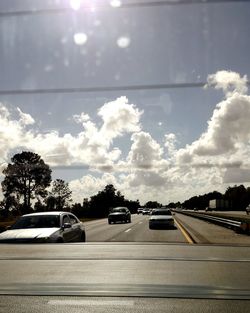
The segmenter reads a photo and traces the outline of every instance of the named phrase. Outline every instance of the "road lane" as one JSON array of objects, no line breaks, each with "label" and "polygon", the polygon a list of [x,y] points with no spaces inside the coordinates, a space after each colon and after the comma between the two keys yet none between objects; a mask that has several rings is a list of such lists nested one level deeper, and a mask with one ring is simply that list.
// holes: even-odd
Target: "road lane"
[{"label": "road lane", "polygon": [[149,215],[132,215],[132,222],[127,224],[122,223],[112,224],[108,224],[107,219],[103,219],[96,223],[89,222],[85,223],[87,238],[87,242],[100,242],[104,241],[121,242],[171,242],[187,243],[187,240],[178,228],[172,229],[165,229],[149,230]]},{"label": "road lane", "polygon": [[108,219],[102,219],[97,222],[98,221],[88,222],[84,223],[86,231],[87,239],[88,242],[99,242],[110,241],[111,239],[119,234],[124,232],[134,226],[140,221],[141,221],[142,217],[136,214],[131,216],[131,223],[124,223],[108,224]]}]

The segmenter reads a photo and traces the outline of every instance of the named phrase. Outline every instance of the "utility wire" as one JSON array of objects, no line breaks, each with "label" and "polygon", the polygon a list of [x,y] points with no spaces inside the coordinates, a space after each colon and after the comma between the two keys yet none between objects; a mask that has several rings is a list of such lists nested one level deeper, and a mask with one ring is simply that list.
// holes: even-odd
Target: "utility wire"
[{"label": "utility wire", "polygon": [[21,90],[16,89],[10,90],[0,90],[0,95],[11,95],[34,94],[46,94],[69,93],[82,93],[101,92],[122,91],[145,90],[165,89],[178,88],[197,88],[202,87],[207,83],[203,83],[182,83],[166,84],[144,85],[136,85],[114,86],[110,86],[88,87],[79,87],[57,88],[35,89],[19,89]]},{"label": "utility wire", "polygon": [[[82,93],[101,92],[124,91],[129,91],[152,90],[166,89],[191,88],[200,88],[205,86],[207,84],[204,82],[198,82],[196,83],[176,83],[162,84],[140,85],[132,85],[114,86],[80,87],[74,87],[56,88],[34,89],[20,89],[4,90],[0,90],[0,96],[9,95],[43,94],[76,93]],[[250,83],[248,80],[247,85],[250,85]]]},{"label": "utility wire", "polygon": [[[250,2],[249,0],[163,0],[159,1],[146,1],[122,2],[121,0],[121,5],[118,7],[112,7],[109,2],[105,3],[96,3],[92,5],[97,9],[124,9],[149,7],[170,6],[182,5],[199,4],[208,4],[225,3],[236,2],[234,3],[246,2]],[[70,7],[55,8],[41,9],[34,9],[14,11],[4,11],[0,12],[0,17],[16,16],[29,15],[42,15],[51,14],[74,13],[80,13],[84,10],[93,8],[91,5],[82,4],[81,8],[77,11],[75,11]]]}]

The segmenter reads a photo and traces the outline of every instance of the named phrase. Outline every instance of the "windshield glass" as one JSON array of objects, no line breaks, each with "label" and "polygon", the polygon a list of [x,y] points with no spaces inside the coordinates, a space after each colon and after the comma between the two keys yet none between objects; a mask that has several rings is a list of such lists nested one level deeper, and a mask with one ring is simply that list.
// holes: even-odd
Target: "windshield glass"
[{"label": "windshield glass", "polygon": [[[155,241],[188,243],[182,232],[184,225],[198,235],[196,243],[250,244],[250,211],[246,209],[250,202],[250,104],[249,87],[250,65],[249,58],[250,2],[246,1],[108,0],[93,1],[73,0],[1,0],[0,5],[0,119],[0,232],[24,214],[51,211],[69,211],[86,223],[86,237],[90,241]],[[137,211],[140,207],[152,209],[165,207],[172,210],[176,228],[164,231],[149,229],[149,217],[151,210]],[[128,207],[132,217],[107,219],[113,207]],[[102,221],[95,233],[90,224],[97,219]]]},{"label": "windshield glass", "polygon": [[116,208],[111,211],[113,212],[126,212],[126,209],[124,208]]},{"label": "windshield glass", "polygon": [[157,210],[158,211],[154,211],[153,210],[152,215],[172,215],[170,211],[168,210],[163,211],[159,211]]},{"label": "windshield glass", "polygon": [[46,216],[41,215],[37,216],[22,217],[10,228],[13,229],[18,229],[37,228],[47,228],[60,227],[60,217],[51,215],[52,216]]}]

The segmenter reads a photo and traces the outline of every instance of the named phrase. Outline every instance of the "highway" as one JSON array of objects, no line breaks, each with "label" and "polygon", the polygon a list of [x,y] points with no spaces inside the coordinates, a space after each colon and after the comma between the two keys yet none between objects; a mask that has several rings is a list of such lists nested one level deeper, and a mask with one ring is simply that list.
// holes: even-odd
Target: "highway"
[{"label": "highway", "polygon": [[[128,224],[120,223],[109,225],[107,219],[103,219],[87,222],[85,223],[87,238],[87,242],[157,242],[180,243],[218,244],[235,244],[250,245],[250,236],[239,234],[232,230],[203,221],[181,214],[174,214],[176,229],[164,229],[150,230],[148,224],[149,215],[132,215],[132,222]],[[190,239],[188,235],[191,235],[192,239]]]},{"label": "highway", "polygon": [[[132,223],[108,225],[107,219],[85,222],[87,237],[87,243],[55,244],[1,244],[0,249],[0,313],[46,312],[96,312],[155,312],[155,307],[159,313],[172,312],[195,312],[201,311],[205,313],[216,312],[248,312],[250,303],[250,285],[249,281],[250,263],[250,251],[249,236],[237,234],[233,231],[180,214],[175,214],[177,229],[153,230],[148,229],[148,216],[132,215]],[[190,242],[187,234],[191,234],[194,241]]]},{"label": "highway", "polygon": [[165,230],[150,230],[148,223],[149,215],[140,215],[134,214],[131,219],[131,223],[118,223],[109,225],[107,219],[103,219],[89,222],[85,223],[87,238],[87,242],[101,242],[105,241],[116,242],[144,242],[142,241],[151,242],[176,242],[183,243],[188,242],[178,228]]}]

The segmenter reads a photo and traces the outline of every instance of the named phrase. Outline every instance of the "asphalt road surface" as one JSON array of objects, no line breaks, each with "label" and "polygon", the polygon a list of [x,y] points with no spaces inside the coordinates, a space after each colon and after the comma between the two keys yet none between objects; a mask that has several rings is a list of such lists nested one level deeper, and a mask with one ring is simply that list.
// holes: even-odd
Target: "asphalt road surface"
[{"label": "asphalt road surface", "polygon": [[[179,226],[173,230],[148,230],[148,216],[134,215],[130,224],[121,224],[109,225],[106,219],[95,221],[85,222],[88,243],[56,244],[1,244],[0,249],[0,313],[61,312],[81,313],[86,312],[128,312],[149,313],[160,312],[202,312],[206,313],[215,312],[241,312],[248,313],[250,303],[250,284],[249,280],[250,264],[250,246],[228,245],[230,237],[234,232],[215,225],[184,216],[176,213],[175,217]],[[219,245],[213,244],[219,233],[212,235],[217,226],[224,236],[227,230],[227,245]],[[211,241],[204,244],[189,244],[182,226],[186,228],[199,241]],[[110,242],[94,242],[106,240]]]},{"label": "asphalt road surface", "polygon": [[131,216],[131,223],[124,223],[108,224],[108,220],[106,219],[97,220],[85,223],[87,238],[87,242],[101,242],[105,241],[118,242],[169,242],[187,243],[187,240],[178,227],[174,229],[165,229],[149,230],[149,215],[138,215],[136,214]]},{"label": "asphalt road surface", "polygon": [[208,244],[235,244],[250,245],[250,236],[237,233],[235,231],[185,215],[176,213],[174,216],[176,228],[174,229],[165,229],[149,230],[149,215],[132,215],[132,223],[119,223],[109,225],[107,219],[97,220],[85,223],[87,238],[87,242],[158,242],[181,243],[190,243],[188,236],[190,234],[195,243]]}]

